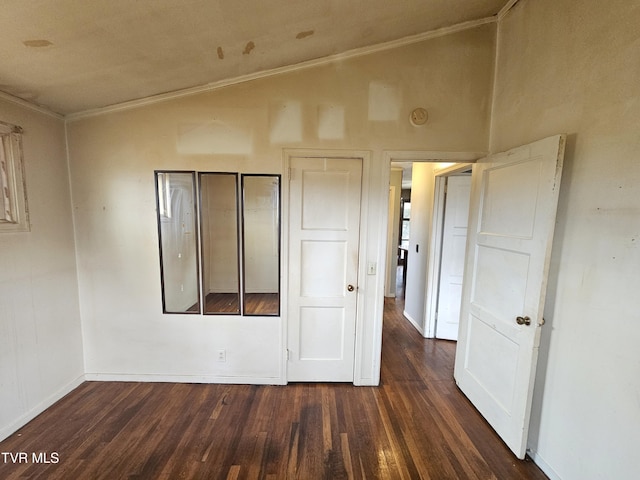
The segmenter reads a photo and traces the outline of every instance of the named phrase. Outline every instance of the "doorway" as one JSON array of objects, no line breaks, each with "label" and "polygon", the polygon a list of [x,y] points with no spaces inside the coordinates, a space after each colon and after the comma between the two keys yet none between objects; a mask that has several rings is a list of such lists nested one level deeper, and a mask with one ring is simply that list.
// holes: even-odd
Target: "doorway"
[{"label": "doorway", "polygon": [[425,306],[425,337],[457,340],[463,275],[464,270],[466,239],[470,197],[472,163],[454,164],[434,172],[434,195],[430,241],[431,248],[428,255],[428,267]]},{"label": "doorway", "polygon": [[[459,333],[454,371],[455,382],[519,459],[525,457],[540,333],[540,329],[544,324],[543,312],[566,135],[556,135],[503,152],[490,155],[474,163],[469,216],[469,234],[465,255],[465,279],[463,283]],[[432,289],[435,283],[435,262],[431,262],[429,284]],[[432,307],[437,304],[438,290],[432,290]]]},{"label": "doorway", "polygon": [[[400,222],[403,216],[400,207],[400,195],[396,194],[398,203],[393,206],[394,217],[389,217],[394,226],[394,234],[397,234],[395,245],[389,240],[387,249],[386,296],[404,300],[403,315],[424,337],[435,338],[435,320],[433,316],[437,308],[436,302],[438,289],[433,287],[439,278],[440,259],[432,253],[441,250],[441,237],[434,237],[434,225],[442,227],[443,213],[437,210],[444,207],[444,187],[447,176],[458,175],[470,169],[474,160],[485,155],[483,153],[455,152],[390,152],[386,155],[389,163],[390,186],[402,192],[410,190],[411,211],[409,240],[400,242]],[[404,292],[404,297],[390,293],[389,285],[393,285],[394,272],[401,278],[406,275],[406,288],[402,289],[400,284],[395,292]],[[402,171],[402,180],[397,180],[398,170]],[[398,262],[401,253],[403,262]],[[395,246],[401,244],[402,250]]]},{"label": "doorway", "polygon": [[443,220],[441,227],[433,233],[440,238],[440,259],[434,259],[434,263],[439,263],[439,267],[435,319],[435,338],[457,341],[458,334],[463,275],[464,271],[471,182],[471,172],[464,172],[459,174],[452,174],[443,178],[444,184]]}]

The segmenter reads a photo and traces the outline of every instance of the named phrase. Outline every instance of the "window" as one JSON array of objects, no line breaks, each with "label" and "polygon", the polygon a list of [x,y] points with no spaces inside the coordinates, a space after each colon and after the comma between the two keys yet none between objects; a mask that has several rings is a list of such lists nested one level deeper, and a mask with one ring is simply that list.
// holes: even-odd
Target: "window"
[{"label": "window", "polygon": [[410,238],[410,225],[411,203],[408,201],[404,201],[402,205],[401,234],[400,243],[403,244],[408,243]]},{"label": "window", "polygon": [[155,171],[163,309],[163,313],[185,313],[219,315],[267,316],[280,314],[280,175],[242,174],[226,172]]},{"label": "window", "polygon": [[199,173],[199,181],[201,206],[200,227],[200,235],[202,246],[202,282],[204,293],[204,314],[240,314],[240,279],[238,221],[238,175],[234,173]]},{"label": "window", "polygon": [[0,232],[23,232],[29,230],[28,213],[26,199],[26,190],[24,180],[22,149],[22,129],[17,126],[0,122]]},{"label": "window", "polygon": [[279,314],[280,254],[280,177],[271,175],[242,175],[242,208],[243,310],[246,315]]},{"label": "window", "polygon": [[198,247],[196,219],[196,195],[195,176],[193,172],[168,171],[156,173],[156,183],[161,276],[163,307],[164,313],[200,313],[200,300],[198,261]]}]

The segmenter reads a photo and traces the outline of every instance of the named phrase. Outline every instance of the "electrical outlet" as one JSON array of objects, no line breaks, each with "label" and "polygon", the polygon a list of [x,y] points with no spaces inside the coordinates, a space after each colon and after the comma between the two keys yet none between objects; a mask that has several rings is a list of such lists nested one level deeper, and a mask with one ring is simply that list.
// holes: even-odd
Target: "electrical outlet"
[{"label": "electrical outlet", "polygon": [[217,361],[220,362],[226,362],[226,350],[222,349],[217,351]]}]

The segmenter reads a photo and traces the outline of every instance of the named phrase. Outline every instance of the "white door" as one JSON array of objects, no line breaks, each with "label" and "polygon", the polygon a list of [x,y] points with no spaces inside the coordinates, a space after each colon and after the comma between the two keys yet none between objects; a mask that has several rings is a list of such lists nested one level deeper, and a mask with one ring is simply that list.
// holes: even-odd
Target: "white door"
[{"label": "white door", "polygon": [[525,458],[528,429],[544,302],[564,150],[565,136],[555,136],[481,160],[474,167],[466,267],[463,288],[463,300],[454,376],[460,388],[518,457]]},{"label": "white door", "polygon": [[313,158],[293,157],[290,163],[289,238],[288,352],[289,356],[287,381],[333,381],[352,382],[354,378],[355,333],[358,278],[358,264],[362,160],[350,158]]},{"label": "white door", "polygon": [[436,338],[451,340],[457,340],[458,333],[465,254],[471,183],[471,175],[447,176],[447,184],[445,204],[439,288],[436,327]]}]

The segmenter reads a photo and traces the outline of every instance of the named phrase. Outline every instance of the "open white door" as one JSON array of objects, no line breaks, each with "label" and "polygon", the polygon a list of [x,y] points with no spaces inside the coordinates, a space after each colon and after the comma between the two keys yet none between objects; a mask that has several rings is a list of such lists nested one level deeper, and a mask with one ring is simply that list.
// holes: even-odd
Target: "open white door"
[{"label": "open white door", "polygon": [[451,340],[457,340],[458,336],[463,274],[464,270],[471,181],[471,174],[448,176],[444,214],[444,222],[442,236],[442,247],[436,329],[436,338]]},{"label": "open white door", "polygon": [[519,459],[525,456],[532,397],[544,303],[564,151],[565,135],[552,137],[478,161],[473,173],[470,216],[459,334],[454,373],[457,384]]},{"label": "open white door", "polygon": [[329,381],[350,382],[354,380],[355,334],[357,300],[362,158],[316,158],[292,157],[290,161],[289,206],[289,256],[288,345],[289,359],[287,371],[288,381]]}]

